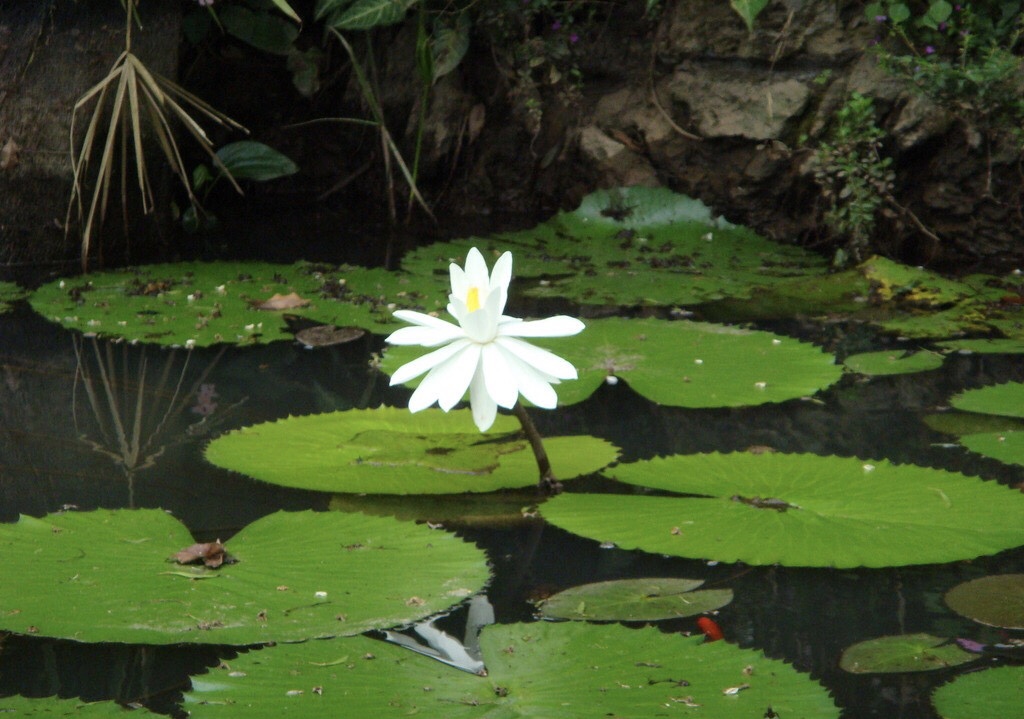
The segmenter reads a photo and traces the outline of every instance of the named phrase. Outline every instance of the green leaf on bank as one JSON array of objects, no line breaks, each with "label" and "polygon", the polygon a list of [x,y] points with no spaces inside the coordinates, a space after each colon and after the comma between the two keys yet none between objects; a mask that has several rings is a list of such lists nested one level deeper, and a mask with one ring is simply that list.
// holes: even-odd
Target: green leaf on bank
[{"label": "green leaf on bank", "polygon": [[734,719],[738,716],[760,716],[769,704],[783,717],[834,718],[840,715],[825,689],[787,664],[724,642],[703,643],[703,638],[664,634],[652,628],[634,630],[615,625],[540,622],[485,626],[479,640],[489,676],[481,677],[457,671],[400,647],[362,637],[274,647],[241,655],[224,667],[192,678],[192,690],[185,694],[186,706],[194,719],[245,716],[249,719],[275,719],[285,712],[291,717],[372,716],[384,719],[412,716],[442,719],[471,719],[489,717],[556,717],[560,719],[592,719],[596,717],[654,718],[682,712],[707,719]]},{"label": "green leaf on bank", "polygon": [[[500,415],[489,433],[479,433],[467,409],[446,413],[434,408],[413,414],[404,409],[384,408],[294,417],[235,430],[209,443],[205,456],[211,463],[277,485],[340,493],[403,494],[457,494],[536,485],[538,477],[537,463],[527,440],[520,436],[518,419]],[[606,441],[586,436],[545,438],[545,448],[556,475],[563,480],[598,471],[617,459],[617,449]]]},{"label": "green leaf on bank", "polygon": [[236,180],[267,181],[294,174],[299,170],[291,159],[274,149],[260,142],[246,140],[223,145],[216,153],[225,167]]},{"label": "green leaf on bank", "polygon": [[787,566],[874,567],[940,563],[972,558],[1024,545],[1024,495],[997,484],[957,473],[910,465],[803,454],[710,454],[669,457],[620,465],[606,472],[618,481],[693,497],[564,493],[543,504],[540,510],[547,521],[570,532],[621,547],[677,556],[762,565],[779,563]]},{"label": "green leaf on bank", "polygon": [[393,24],[402,20],[409,8],[415,5],[418,0],[318,0],[315,12],[316,19],[327,17],[326,26],[339,30],[369,30],[373,28]]},{"label": "green leaf on bank", "polygon": [[575,211],[562,213],[530,230],[438,243],[414,251],[403,258],[402,267],[414,275],[446,274],[450,261],[462,263],[469,248],[478,246],[490,263],[506,249],[514,254],[514,290],[536,297],[562,297],[585,304],[646,305],[695,304],[725,297],[747,297],[783,278],[820,275],[827,268],[823,259],[801,248],[771,242],[746,229],[713,217],[709,208],[697,200],[660,188],[630,187],[589,194]]},{"label": "green leaf on bank", "polygon": [[946,638],[921,633],[881,637],[860,642],[845,649],[840,659],[840,668],[854,674],[923,672],[949,668],[977,660],[978,656],[963,650],[955,643]]},{"label": "green leaf on bank", "polygon": [[1024,719],[1024,704],[1021,700],[1024,686],[1024,666],[1004,666],[966,674],[957,677],[934,692],[933,701],[936,710],[943,719],[977,719],[981,717],[998,717],[1002,719]]},{"label": "green leaf on bank", "polygon": [[870,376],[880,376],[923,372],[939,368],[945,359],[942,354],[928,351],[906,352],[900,350],[893,351],[881,351],[862,353],[850,356],[845,359],[844,364],[853,371]]},{"label": "green leaf on bank", "polygon": [[743,19],[749,32],[753,32],[753,27],[754,21],[760,13],[768,4],[768,0],[730,0],[730,5],[735,12]]},{"label": "green leaf on bank", "polygon": [[[66,328],[134,341],[178,346],[206,346],[219,343],[247,345],[293,338],[282,316],[286,312],[337,326],[355,326],[384,333],[400,327],[390,315],[395,304],[423,311],[437,310],[443,285],[428,278],[413,279],[403,274],[380,269],[301,263],[287,265],[253,262],[198,262],[137,267],[66,278],[43,285],[29,297],[35,311]],[[287,300],[283,309],[257,309],[276,295]]]},{"label": "green leaf on bank", "polygon": [[598,621],[655,621],[692,616],[721,608],[733,601],[732,589],[718,589],[696,590],[703,584],[703,580],[675,578],[643,578],[599,582],[572,587],[557,593],[539,603],[538,608],[544,618]]},{"label": "green leaf on bank", "polygon": [[0,628],[8,631],[82,641],[151,644],[205,643],[242,645],[344,635],[411,622],[443,610],[480,590],[490,576],[484,552],[450,534],[397,520],[329,512],[279,512],[255,521],[224,544],[233,561],[216,568],[178,564],[169,558],[195,542],[181,522],[159,510],[100,510],[48,515],[40,519],[22,516],[17,523],[0,525],[6,580],[0,584]]},{"label": "green leaf on bank", "polygon": [[[810,396],[836,382],[843,373],[832,356],[807,342],[766,332],[706,323],[644,319],[612,318],[586,321],[586,330],[573,337],[530,340],[571,362],[578,370],[578,379],[559,383],[555,387],[561,405],[580,403],[607,381],[625,380],[634,391],[659,404],[688,407],[721,407],[750,406]],[[386,347],[381,367],[387,374],[428,351],[422,347]]]},{"label": "green leaf on bank", "polygon": [[1003,574],[984,577],[966,582],[956,586],[945,595],[945,602],[954,611],[973,620],[986,625],[1007,629],[1024,630],[1024,574]]}]

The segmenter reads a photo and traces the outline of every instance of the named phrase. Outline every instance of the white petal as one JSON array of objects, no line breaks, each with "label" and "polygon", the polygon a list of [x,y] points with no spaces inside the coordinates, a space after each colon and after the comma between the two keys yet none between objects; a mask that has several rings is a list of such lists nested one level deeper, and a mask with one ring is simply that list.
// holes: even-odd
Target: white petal
[{"label": "white petal", "polygon": [[535,346],[514,337],[504,336],[499,336],[494,341],[515,355],[528,365],[542,373],[558,379],[577,379],[577,372],[574,366],[569,362],[549,351]]},{"label": "white petal", "polygon": [[450,278],[451,290],[453,294],[464,299],[471,284],[464,270],[459,265],[452,263],[449,268],[450,274]]},{"label": "white petal", "polygon": [[469,287],[477,287],[481,290],[486,290],[489,286],[489,280],[486,262],[478,249],[474,247],[470,249],[467,255],[465,267],[465,276]]},{"label": "white petal", "polygon": [[470,387],[470,401],[474,421],[481,432],[485,432],[493,425],[497,412],[497,405],[488,393],[484,384],[482,369],[478,364],[478,369],[474,375]]},{"label": "white petal", "polygon": [[539,372],[497,343],[493,346],[506,355],[510,367],[515,376],[519,392],[529,401],[536,406],[546,409],[552,409],[557,406],[557,395],[550,383],[559,381]]},{"label": "white petal", "polygon": [[509,409],[513,407],[518,398],[519,393],[515,370],[510,366],[504,351],[494,344],[482,345],[481,364],[486,391],[499,406]]},{"label": "white petal", "polygon": [[389,385],[403,384],[444,362],[470,344],[469,340],[456,340],[455,342],[413,360],[398,368],[392,375]]},{"label": "white petal", "polygon": [[584,323],[577,319],[567,316],[561,315],[540,320],[503,323],[499,326],[499,334],[508,336],[521,337],[558,337],[575,335],[585,329]]},{"label": "white petal", "polygon": [[498,314],[500,315],[504,310],[507,299],[507,294],[512,275],[512,266],[513,260],[511,252],[506,251],[499,257],[494,266],[491,273],[489,285],[489,292],[498,294],[499,300]]},{"label": "white petal", "polygon": [[451,323],[437,317],[419,312],[410,310],[396,310],[392,315],[397,318],[415,325],[440,328],[451,324]]},{"label": "white petal", "polygon": [[[462,318],[460,323],[467,336],[474,341],[481,343],[487,343],[494,339],[498,330],[498,320],[500,316],[500,297],[496,294],[491,294],[486,299],[483,306],[474,312],[470,312]],[[458,304],[453,301],[453,305]]]},{"label": "white petal", "polygon": [[459,326],[445,322],[445,327],[426,327],[422,326],[401,328],[390,335],[386,340],[389,344],[404,346],[415,345],[427,347],[434,347],[451,341],[460,337],[465,337],[465,333]]},{"label": "white petal", "polygon": [[468,344],[462,351],[429,373],[420,386],[430,384],[428,391],[436,396],[439,405],[446,413],[462,399],[466,392],[480,360],[480,346],[475,344]]}]

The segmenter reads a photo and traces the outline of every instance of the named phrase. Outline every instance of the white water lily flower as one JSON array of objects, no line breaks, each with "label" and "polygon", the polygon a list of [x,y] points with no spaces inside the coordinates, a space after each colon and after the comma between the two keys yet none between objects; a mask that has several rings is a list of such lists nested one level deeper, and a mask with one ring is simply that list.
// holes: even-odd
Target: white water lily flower
[{"label": "white water lily flower", "polygon": [[473,418],[480,431],[486,431],[493,423],[499,406],[509,409],[515,405],[520,394],[536,406],[551,409],[557,405],[557,396],[551,385],[578,376],[572,364],[552,353],[525,342],[522,337],[558,337],[575,335],[584,329],[584,323],[574,318],[562,315],[532,322],[503,314],[512,273],[512,254],[506,251],[498,260],[489,276],[485,259],[475,247],[467,255],[465,269],[453,263],[450,267],[451,289],[447,311],[458,321],[458,325],[420,312],[399,309],[394,316],[416,326],[399,329],[387,338],[387,342],[397,345],[415,345],[440,348],[400,367],[391,377],[391,385],[401,384],[427,373],[409,400],[409,410],[415,413],[436,403],[446,412],[456,405],[469,389]]}]

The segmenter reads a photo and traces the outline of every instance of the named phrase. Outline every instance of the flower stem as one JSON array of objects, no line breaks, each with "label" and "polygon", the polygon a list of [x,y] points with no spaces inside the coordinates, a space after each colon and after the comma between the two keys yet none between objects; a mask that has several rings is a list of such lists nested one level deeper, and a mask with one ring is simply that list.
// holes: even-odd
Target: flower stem
[{"label": "flower stem", "polygon": [[561,492],[562,486],[553,473],[542,439],[530,417],[520,402],[516,402],[513,408],[513,412],[518,419],[534,453],[538,466],[540,476],[538,485],[541,490],[552,493]]}]

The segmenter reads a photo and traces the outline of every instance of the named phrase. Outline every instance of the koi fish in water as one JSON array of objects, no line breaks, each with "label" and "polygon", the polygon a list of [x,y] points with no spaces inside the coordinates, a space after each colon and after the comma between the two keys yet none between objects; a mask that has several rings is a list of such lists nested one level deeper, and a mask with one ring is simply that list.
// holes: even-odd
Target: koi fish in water
[{"label": "koi fish in water", "polygon": [[707,642],[722,640],[724,636],[720,626],[710,617],[702,616],[696,620],[697,625],[705,636]]}]

